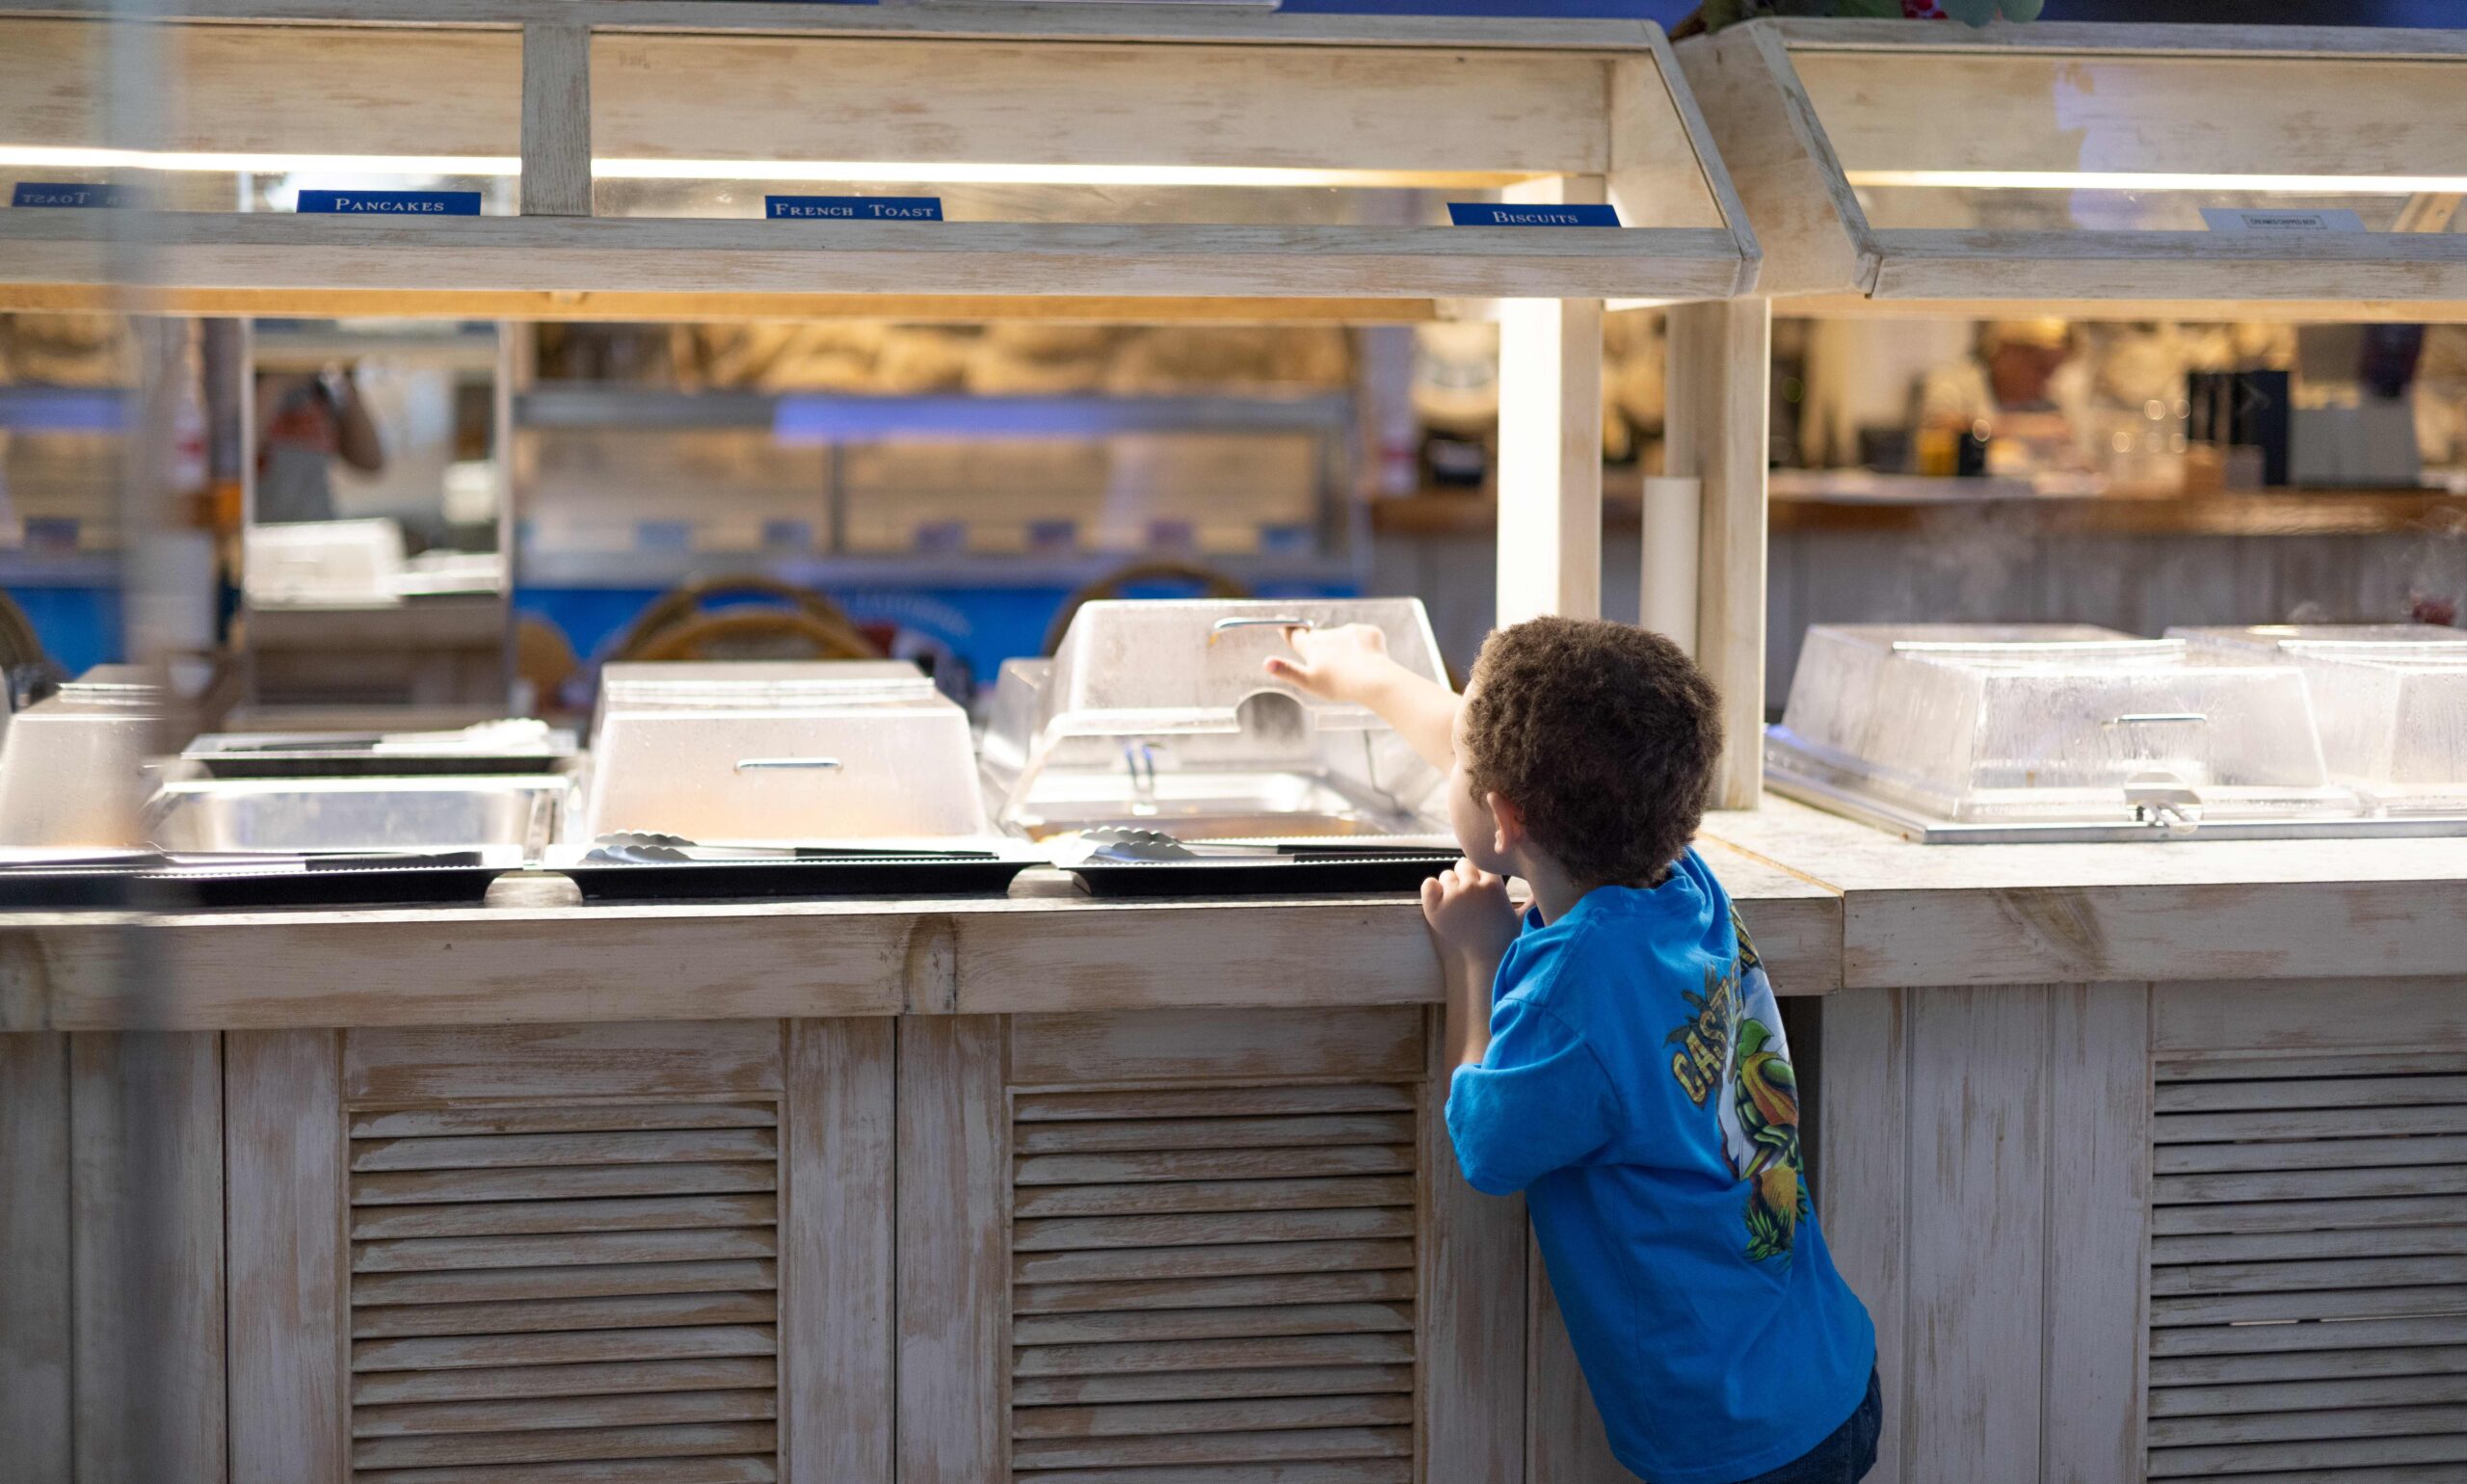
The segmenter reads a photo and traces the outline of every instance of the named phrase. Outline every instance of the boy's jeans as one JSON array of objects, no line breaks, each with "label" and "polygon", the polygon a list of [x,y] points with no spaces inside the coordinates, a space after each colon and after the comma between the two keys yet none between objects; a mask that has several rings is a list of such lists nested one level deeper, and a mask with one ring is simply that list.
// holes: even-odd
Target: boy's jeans
[{"label": "boy's jeans", "polygon": [[1865,1399],[1844,1423],[1812,1450],[1796,1460],[1739,1484],[1856,1484],[1874,1467],[1880,1435],[1882,1405],[1879,1378],[1872,1372]]}]

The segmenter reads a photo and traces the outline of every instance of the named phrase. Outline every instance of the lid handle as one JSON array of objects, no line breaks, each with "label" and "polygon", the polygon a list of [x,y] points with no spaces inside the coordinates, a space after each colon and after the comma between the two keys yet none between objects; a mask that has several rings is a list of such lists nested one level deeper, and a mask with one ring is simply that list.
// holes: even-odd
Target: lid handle
[{"label": "lid handle", "polygon": [[1300,616],[1258,616],[1254,617],[1231,617],[1218,620],[1211,626],[1208,643],[1212,646],[1220,636],[1232,630],[1255,627],[1274,627],[1282,630],[1312,629],[1315,626],[1313,621]]}]

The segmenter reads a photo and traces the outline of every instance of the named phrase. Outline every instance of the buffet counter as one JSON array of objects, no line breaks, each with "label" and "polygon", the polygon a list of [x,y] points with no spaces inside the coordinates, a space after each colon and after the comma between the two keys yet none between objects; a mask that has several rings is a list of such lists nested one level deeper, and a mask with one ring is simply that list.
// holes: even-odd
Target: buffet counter
[{"label": "buffet counter", "polygon": [[[1416,902],[1404,895],[1122,904],[1076,897],[1057,872],[1024,874],[1006,899],[13,915],[0,924],[0,1418],[28,1478],[410,1479],[532,1465],[637,1479],[1052,1480],[1304,1464],[1349,1482],[1462,1479],[1615,1477],[1516,1205],[1476,1196],[1456,1178],[1441,1122],[1438,979]],[[1813,993],[1838,980],[1839,906],[1826,888],[1711,845],[1780,980]]]},{"label": "buffet counter", "polygon": [[[13,916],[0,924],[1,1172],[10,1433],[33,1448],[230,1465],[229,1477],[415,1478],[393,1471],[565,1458],[582,1444],[714,1464],[706,1478],[1069,1479],[1075,1470],[1314,1460],[1346,1480],[1615,1479],[1515,1205],[1475,1197],[1454,1178],[1440,1119],[1437,983],[1416,904],[1402,896],[1120,903],[1075,898],[1053,873],[1030,872],[1006,899]],[[1774,976],[1792,1007],[1819,1198],[1836,1258],[1877,1316],[1889,1397],[1887,1480],[2161,1477],[2300,1457],[2407,1459],[2454,1445],[2454,1404],[2390,1414],[2433,1435],[2352,1436],[2347,1342],[2312,1319],[2350,1319],[2356,1345],[2430,1344],[2459,1292],[2456,1163],[2440,1096],[2467,1068],[2467,853],[2443,840],[1919,847],[1785,801],[1708,818],[1705,845]],[[2283,1373],[2328,1391],[2320,1410],[2247,1413],[2220,1384]],[[222,1365],[162,1374],[145,1355],[226,1332]],[[565,1365],[593,1365],[626,1391],[567,1395]]]},{"label": "buffet counter", "polygon": [[2467,1231],[2458,1133],[2467,1126],[2467,852],[2456,838],[2062,845],[1919,845],[1785,800],[1708,822],[1720,842],[1839,889],[1844,989],[1822,1001],[1815,1047],[1800,1046],[1820,1210],[1836,1260],[1876,1316],[1888,1411],[1880,1481],[2256,1477],[2290,1469],[2320,1478],[2390,1478],[2399,1465],[2467,1460],[2467,1418],[2456,1383],[2417,1373],[2459,1337]]}]

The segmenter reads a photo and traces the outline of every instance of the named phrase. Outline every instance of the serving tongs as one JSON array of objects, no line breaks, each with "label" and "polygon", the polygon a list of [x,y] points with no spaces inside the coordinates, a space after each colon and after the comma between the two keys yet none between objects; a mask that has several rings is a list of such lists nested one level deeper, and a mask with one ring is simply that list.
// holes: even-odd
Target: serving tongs
[{"label": "serving tongs", "polygon": [[669,865],[696,863],[739,863],[768,861],[993,861],[996,853],[984,850],[959,850],[819,846],[704,845],[670,833],[627,830],[598,835],[581,863]]},{"label": "serving tongs", "polygon": [[1333,844],[1318,841],[1244,843],[1187,842],[1168,833],[1150,829],[1108,826],[1079,831],[1079,838],[1091,847],[1087,859],[1110,863],[1152,864],[1207,861],[1306,862],[1331,861],[1416,860],[1438,853],[1432,845]]}]

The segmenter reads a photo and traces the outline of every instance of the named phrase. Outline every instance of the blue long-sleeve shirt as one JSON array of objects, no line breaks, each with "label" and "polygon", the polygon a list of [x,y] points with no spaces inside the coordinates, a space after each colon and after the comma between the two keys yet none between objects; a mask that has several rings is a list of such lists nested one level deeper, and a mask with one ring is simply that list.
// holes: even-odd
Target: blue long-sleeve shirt
[{"label": "blue long-sleeve shirt", "polygon": [[1797,1141],[1797,1091],[1770,986],[1717,881],[1691,849],[1655,888],[1598,888],[1548,927],[1531,914],[1495,980],[1491,1044],[1482,1061],[1454,1073],[1446,1116],[1466,1179],[1492,1195],[1522,1191],[1575,1349],[1620,1462],[1654,1484],[1733,1484],[1791,1462],[1823,1441],[1860,1406],[1876,1353],[1870,1318],[1832,1265],[1805,1186]]}]

